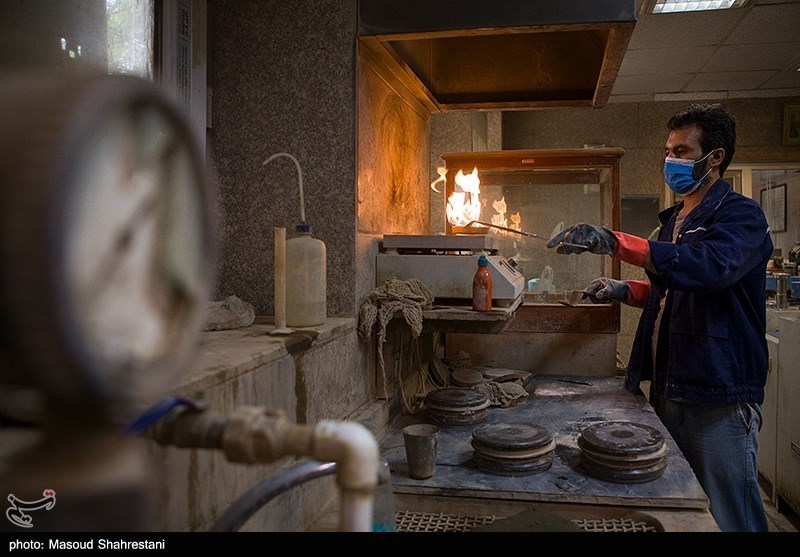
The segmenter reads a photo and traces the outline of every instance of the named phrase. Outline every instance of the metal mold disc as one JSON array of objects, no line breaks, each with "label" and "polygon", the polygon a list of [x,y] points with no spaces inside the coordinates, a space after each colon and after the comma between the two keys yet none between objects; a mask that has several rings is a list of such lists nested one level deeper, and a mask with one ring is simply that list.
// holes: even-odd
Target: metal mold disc
[{"label": "metal mold disc", "polygon": [[436,386],[445,387],[448,383],[448,367],[440,358],[434,358],[429,363],[429,370]]},{"label": "metal mold disc", "polygon": [[667,464],[666,458],[650,466],[631,469],[621,469],[614,467],[606,467],[598,464],[587,459],[585,452],[581,458],[581,465],[588,474],[602,480],[618,483],[645,483],[656,479],[662,476]]},{"label": "metal mold disc", "polygon": [[473,457],[476,462],[480,462],[488,466],[497,466],[513,468],[515,467],[524,468],[542,465],[552,461],[554,457],[554,451],[550,450],[534,458],[524,459],[508,459],[501,457],[494,457],[478,451],[473,452]]},{"label": "metal mold disc", "polygon": [[459,414],[469,412],[475,412],[486,409],[490,406],[490,402],[487,397],[482,403],[470,406],[458,407],[442,406],[426,401],[425,407],[429,410],[440,413],[444,413]]},{"label": "metal mold disc", "polygon": [[578,444],[581,448],[586,447],[595,452],[615,454],[633,454],[645,452],[649,453],[659,449],[664,445],[665,441],[661,433],[655,428],[642,424],[620,421],[611,421],[591,425],[582,430],[578,438]]},{"label": "metal mold disc", "polygon": [[530,462],[523,462],[509,461],[493,459],[479,453],[475,453],[473,457],[476,466],[482,471],[493,475],[512,476],[523,476],[532,475],[546,470],[551,467],[553,459],[553,453],[552,451],[547,454]]},{"label": "metal mold disc", "polygon": [[589,465],[622,471],[631,470],[642,469],[659,466],[661,464],[665,464],[667,460],[663,456],[646,462],[638,461],[623,462],[617,461],[609,461],[597,458],[596,456],[584,451],[581,455],[582,461]]},{"label": "metal mold disc", "polygon": [[445,426],[464,425],[471,425],[483,422],[488,415],[488,411],[485,408],[474,411],[454,412],[446,412],[429,409],[427,409],[427,413],[428,419],[437,424]]},{"label": "metal mold disc", "polygon": [[650,453],[628,454],[623,454],[617,455],[594,451],[590,448],[586,447],[581,447],[582,452],[593,460],[611,465],[618,462],[620,465],[631,464],[645,465],[648,463],[656,461],[665,457],[668,451],[666,443],[660,448]]},{"label": "metal mold disc", "polygon": [[482,446],[473,439],[472,444],[475,451],[485,456],[501,459],[518,460],[534,459],[551,452],[555,450],[556,444],[553,439],[546,445],[540,448],[531,450],[498,450],[489,448]]},{"label": "metal mold disc", "polygon": [[471,389],[458,387],[449,387],[433,391],[426,396],[426,405],[430,408],[460,409],[467,408],[484,408],[488,406],[489,400],[487,396]]},{"label": "metal mold disc", "polygon": [[469,388],[478,385],[484,382],[483,374],[478,370],[470,368],[461,368],[452,372],[451,377],[454,385]]},{"label": "metal mold disc", "polygon": [[553,438],[551,433],[544,427],[532,424],[522,423],[501,423],[497,424],[488,424],[474,430],[472,435],[473,443],[477,443],[481,446],[499,450],[527,450],[540,448],[550,443]]},{"label": "metal mold disc", "polygon": [[519,370],[504,368],[489,368],[483,371],[483,376],[486,380],[500,382],[505,382],[515,380],[519,380],[524,382],[533,375],[529,372]]}]

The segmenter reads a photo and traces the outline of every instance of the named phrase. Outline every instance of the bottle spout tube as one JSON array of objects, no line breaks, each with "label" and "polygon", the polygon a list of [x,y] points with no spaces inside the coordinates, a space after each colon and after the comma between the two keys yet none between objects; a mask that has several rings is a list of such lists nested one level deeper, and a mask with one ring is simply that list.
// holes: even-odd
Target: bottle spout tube
[{"label": "bottle spout tube", "polygon": [[304,206],[303,180],[302,175],[302,170],[298,160],[294,156],[289,153],[281,152],[272,155],[265,160],[262,164],[263,167],[273,160],[279,157],[286,157],[292,160],[296,167],[298,175],[300,207],[301,217],[301,222],[305,223],[306,221]]}]

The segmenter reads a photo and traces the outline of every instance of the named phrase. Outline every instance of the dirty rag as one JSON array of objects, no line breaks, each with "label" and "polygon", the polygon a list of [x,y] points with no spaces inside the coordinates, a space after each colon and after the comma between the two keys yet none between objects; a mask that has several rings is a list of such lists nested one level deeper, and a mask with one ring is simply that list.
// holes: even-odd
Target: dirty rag
[{"label": "dirty rag", "polygon": [[472,387],[473,389],[486,395],[490,402],[490,406],[499,406],[505,408],[520,403],[529,396],[527,391],[520,382],[512,381],[499,383],[494,381],[488,381]]},{"label": "dirty rag", "polygon": [[209,303],[208,307],[206,323],[204,327],[204,331],[216,331],[249,327],[255,321],[255,314],[254,307],[251,303],[244,301],[237,296],[232,295],[221,301],[214,301]]},{"label": "dirty rag", "polygon": [[411,329],[413,337],[417,338],[421,334],[423,321],[423,311],[432,308],[433,302],[433,294],[424,284],[416,279],[403,280],[397,279],[388,279],[384,285],[373,290],[362,302],[359,313],[359,335],[362,341],[368,340],[377,322],[378,329],[377,336],[379,342],[384,344],[386,336],[386,326],[391,319],[398,315],[402,316]]},{"label": "dirty rag", "polygon": [[362,341],[368,341],[377,325],[378,357],[380,370],[385,383],[385,364],[383,354],[383,345],[386,341],[386,331],[387,325],[395,316],[402,316],[409,327],[413,338],[417,339],[421,335],[423,322],[423,311],[432,308],[434,297],[429,288],[416,279],[403,280],[399,279],[388,279],[382,286],[375,289],[362,301],[359,312],[358,334]]}]

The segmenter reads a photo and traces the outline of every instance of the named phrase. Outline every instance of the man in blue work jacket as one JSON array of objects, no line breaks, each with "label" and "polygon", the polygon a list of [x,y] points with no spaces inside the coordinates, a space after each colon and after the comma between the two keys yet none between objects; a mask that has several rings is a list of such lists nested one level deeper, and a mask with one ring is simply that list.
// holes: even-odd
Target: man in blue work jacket
[{"label": "man in blue work jacket", "polygon": [[649,240],[587,223],[572,225],[550,239],[547,245],[562,254],[590,252],[611,255],[643,268],[649,281],[620,281],[601,276],[584,289],[584,296],[597,303],[619,302],[642,308],[624,383],[627,389],[637,393],[641,381],[650,381],[649,401],[686,458],[710,500],[710,510],[721,531],[769,531],[758,485],[758,441],[768,362],[766,338],[766,266],[774,247],[763,210],[755,201],[735,192],[721,177],[734,156],[736,140],[735,118],[723,105],[714,105],[694,105],[670,118],[665,146],[664,178],[671,189],[683,198],[679,203],[659,213],[660,228],[656,240]]}]

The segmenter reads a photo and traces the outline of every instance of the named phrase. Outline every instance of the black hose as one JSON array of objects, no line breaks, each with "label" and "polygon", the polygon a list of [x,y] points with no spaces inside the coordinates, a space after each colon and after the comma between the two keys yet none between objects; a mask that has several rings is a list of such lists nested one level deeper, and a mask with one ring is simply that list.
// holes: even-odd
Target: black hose
[{"label": "black hose", "polygon": [[231,504],[212,527],[210,532],[237,532],[246,521],[266,504],[277,496],[290,488],[310,480],[335,473],[337,467],[335,462],[322,463],[315,460],[305,460],[261,481]]}]

